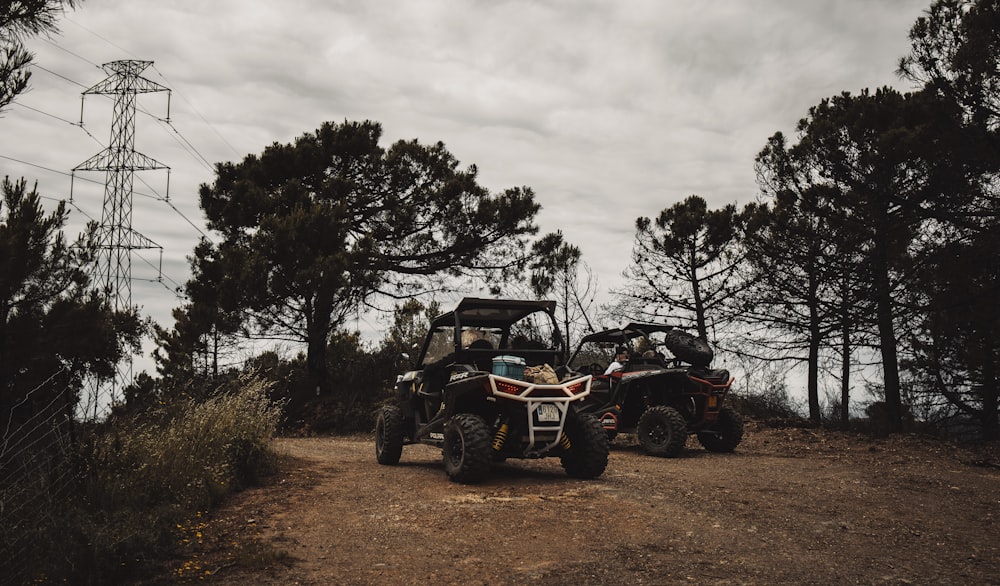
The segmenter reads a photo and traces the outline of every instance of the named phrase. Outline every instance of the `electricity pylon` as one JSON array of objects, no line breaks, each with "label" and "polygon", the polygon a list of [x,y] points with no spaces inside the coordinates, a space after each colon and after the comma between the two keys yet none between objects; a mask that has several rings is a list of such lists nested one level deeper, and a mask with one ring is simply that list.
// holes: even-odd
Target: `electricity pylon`
[{"label": "electricity pylon", "polygon": [[[104,64],[102,68],[109,74],[107,78],[84,91],[82,99],[88,94],[113,95],[114,105],[109,147],[77,166],[72,171],[106,171],[106,177],[102,217],[96,233],[97,255],[92,275],[94,284],[106,296],[111,308],[116,311],[132,310],[131,269],[132,250],[163,248],[132,228],[132,203],[134,172],[143,170],[170,169],[164,165],[134,150],[137,94],[170,90],[139,75],[153,61],[123,60]],[[118,365],[115,381],[98,381],[98,388],[110,384],[110,404],[115,404],[119,399],[118,392],[132,382],[132,356]],[[99,401],[95,390],[94,413],[96,418]],[[169,119],[169,93],[166,118]],[[81,127],[83,122],[81,105]]]}]

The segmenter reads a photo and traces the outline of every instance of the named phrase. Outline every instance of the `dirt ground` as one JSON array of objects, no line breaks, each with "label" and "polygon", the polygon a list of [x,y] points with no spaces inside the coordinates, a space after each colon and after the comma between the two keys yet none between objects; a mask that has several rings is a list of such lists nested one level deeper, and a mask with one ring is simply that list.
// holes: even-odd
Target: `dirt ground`
[{"label": "dirt ground", "polygon": [[406,446],[398,466],[380,466],[376,462],[372,437],[279,439],[276,446],[285,456],[282,471],[259,487],[237,494],[226,506],[200,521],[188,555],[171,567],[171,581],[222,584],[560,584],[1000,584],[1000,467],[996,452],[972,451],[908,435],[876,440],[856,435],[808,429],[762,429],[749,423],[744,441],[734,454],[706,453],[692,437],[683,458],[661,459],[641,455],[633,436],[616,438],[605,475],[591,482],[567,478],[556,459],[510,461],[494,467],[486,482],[472,486],[450,483],[442,469],[439,450],[423,445]]}]

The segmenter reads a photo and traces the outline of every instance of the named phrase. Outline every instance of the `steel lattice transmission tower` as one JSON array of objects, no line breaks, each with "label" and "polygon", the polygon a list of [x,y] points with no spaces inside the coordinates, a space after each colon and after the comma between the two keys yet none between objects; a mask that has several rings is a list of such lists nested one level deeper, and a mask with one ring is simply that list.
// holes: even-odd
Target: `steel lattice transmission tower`
[{"label": "steel lattice transmission tower", "polygon": [[[97,255],[93,273],[93,284],[106,295],[112,309],[126,311],[132,308],[131,263],[133,250],[163,248],[132,228],[132,205],[134,173],[143,170],[170,169],[164,165],[134,150],[137,94],[166,91],[170,90],[140,75],[153,61],[123,60],[104,64],[102,68],[109,74],[107,78],[84,91],[82,99],[89,94],[113,96],[114,106],[109,145],[106,149],[77,166],[72,171],[106,171],[106,177],[102,216],[96,235]],[[117,380],[111,382],[111,403],[117,402],[116,389],[132,383],[132,361],[130,357],[125,364],[119,364]],[[168,93],[167,116],[169,121],[169,97]],[[83,122],[81,105],[81,127]]]}]

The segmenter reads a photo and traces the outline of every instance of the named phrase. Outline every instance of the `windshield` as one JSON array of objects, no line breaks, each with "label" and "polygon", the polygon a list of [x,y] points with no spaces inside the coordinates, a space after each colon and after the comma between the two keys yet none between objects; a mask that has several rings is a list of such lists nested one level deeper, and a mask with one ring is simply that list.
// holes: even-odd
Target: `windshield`
[{"label": "windshield", "polygon": [[[459,338],[462,349],[468,348],[486,350],[551,350],[562,351],[562,342],[555,320],[545,311],[535,311],[510,324],[497,324],[497,319],[485,326],[483,316],[475,316],[480,325],[470,325],[460,326]],[[424,366],[440,361],[455,352],[455,325],[439,325],[429,336],[424,354],[420,362]]]},{"label": "windshield", "polygon": [[[461,342],[462,348],[496,349],[500,347],[503,334],[502,330],[492,328],[462,327],[461,332]],[[441,327],[433,332],[425,355],[421,364],[425,365],[439,361],[454,352],[454,327]]]},{"label": "windshield", "polygon": [[617,348],[624,347],[628,353],[630,360],[640,359],[649,360],[666,360],[663,352],[665,348],[665,332],[654,332],[648,336],[644,335],[637,335],[633,332],[632,334],[621,333],[614,335],[599,336],[599,340],[584,342],[571,359],[570,367],[578,371],[585,370],[593,365],[608,366],[615,358]]}]

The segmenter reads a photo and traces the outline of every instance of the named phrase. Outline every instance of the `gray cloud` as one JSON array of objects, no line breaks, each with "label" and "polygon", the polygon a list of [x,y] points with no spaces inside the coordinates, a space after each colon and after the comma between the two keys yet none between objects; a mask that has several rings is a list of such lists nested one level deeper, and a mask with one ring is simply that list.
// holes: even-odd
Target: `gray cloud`
[{"label": "gray cloud", "polygon": [[[426,143],[442,140],[465,165],[476,163],[485,186],[495,191],[522,185],[532,186],[544,208],[539,218],[542,232],[560,229],[580,248],[606,288],[616,286],[630,255],[635,218],[649,216],[695,192],[714,205],[749,202],[756,194],[752,160],[769,136],[779,130],[788,133],[818,100],[836,93],[898,83],[892,70],[909,47],[905,34],[930,1],[890,0],[664,2],[655,0],[622,2],[405,0],[366,2],[314,0],[222,1],[87,0],[62,23],[63,35],[31,43],[38,56],[32,91],[18,101],[36,111],[14,105],[0,120],[6,137],[1,154],[65,173],[107,142],[110,101],[87,97],[87,135],[69,123],[79,118],[79,91],[97,82],[105,75],[94,65],[118,59],[154,60],[147,77],[172,89],[171,128],[146,117],[137,135],[137,149],[171,166],[171,201],[179,211],[200,225],[196,187],[213,179],[208,163],[237,160],[274,142],[287,142],[327,121],[371,119],[382,122],[387,141],[414,138]],[[176,283],[187,279],[185,260],[200,234],[168,206],[151,199],[137,205],[135,228],[164,246],[165,265]],[[43,191],[55,199],[68,196],[68,177],[0,158],[0,173],[38,178]],[[156,284],[142,303],[159,322],[169,324],[169,309],[179,301]],[[77,203],[88,215],[100,217],[101,187],[77,182]],[[164,108],[155,96],[142,97],[141,105],[160,117]],[[160,178],[147,178],[159,193]]]}]

